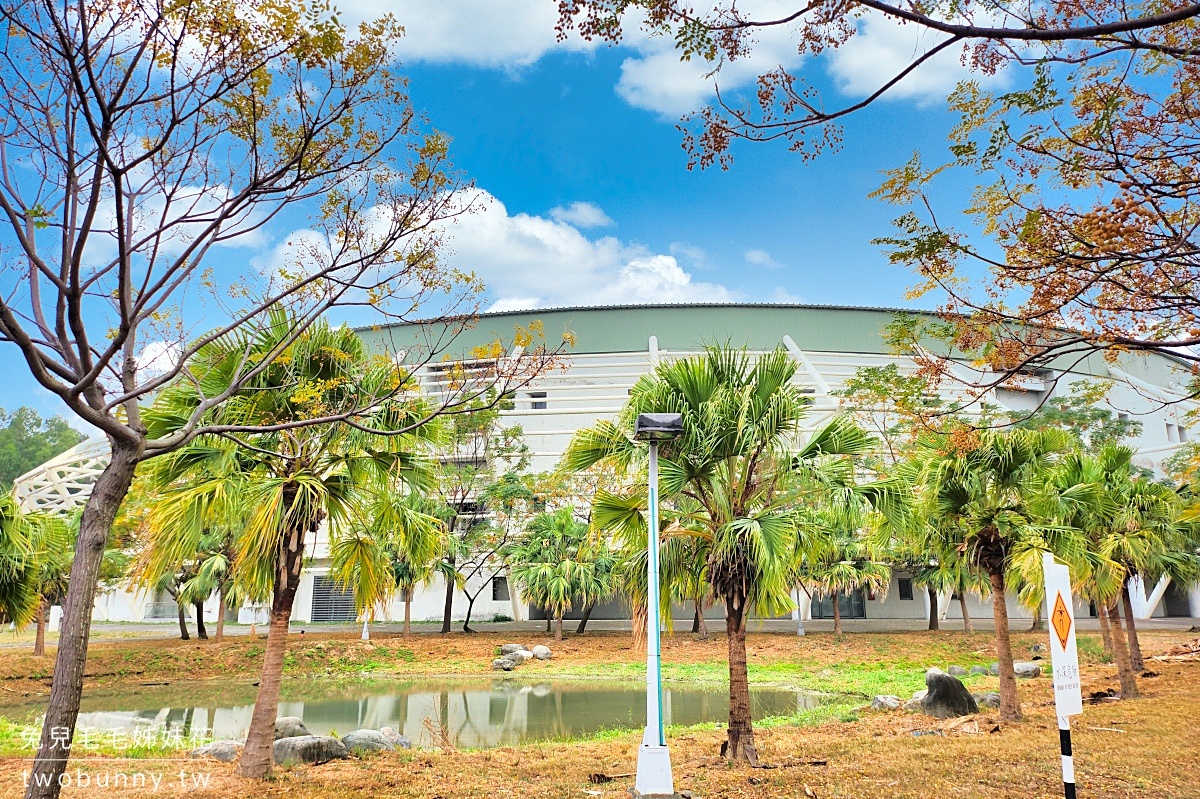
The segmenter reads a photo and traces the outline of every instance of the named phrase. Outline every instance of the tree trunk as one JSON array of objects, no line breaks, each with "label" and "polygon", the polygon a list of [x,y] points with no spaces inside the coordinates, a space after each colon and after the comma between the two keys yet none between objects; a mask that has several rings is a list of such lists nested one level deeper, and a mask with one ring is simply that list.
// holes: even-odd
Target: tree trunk
[{"label": "tree trunk", "polygon": [[843,633],[841,612],[840,611],[840,595],[835,592],[832,596],[832,605],[834,624],[833,631],[835,635],[840,635]]},{"label": "tree trunk", "polygon": [[695,600],[694,605],[694,613],[691,632],[693,634],[698,634],[700,629],[702,614],[700,607],[699,602]]},{"label": "tree trunk", "polygon": [[548,636],[552,631],[553,618],[551,614],[547,611],[546,620],[546,626],[545,632]]},{"label": "tree trunk", "polygon": [[703,600],[696,600],[695,604],[696,608],[695,627],[697,628],[692,631],[698,633],[700,640],[708,641],[710,636],[703,610]]},{"label": "tree trunk", "polygon": [[203,611],[204,609],[203,602],[196,602],[194,604],[196,615],[197,635],[200,640],[208,640],[208,638],[203,618]]},{"label": "tree trunk", "polygon": [[959,591],[959,598],[960,608],[963,620],[964,632],[969,634],[973,633],[973,627],[971,618],[968,607],[967,599],[967,595],[965,591]]},{"label": "tree trunk", "polygon": [[45,656],[45,638],[47,622],[47,618],[48,601],[43,597],[39,597],[39,603],[36,618],[36,629],[33,655],[37,657],[41,657]]},{"label": "tree trunk", "polygon": [[[302,569],[305,530],[293,529],[285,533],[285,543],[276,572],[268,634],[260,680],[254,708],[245,744],[237,765],[237,773],[243,777],[266,778],[272,772],[274,731],[292,608]],[[285,499],[286,506],[290,507],[291,503]]]},{"label": "tree trunk", "polygon": [[1042,630],[1042,608],[1040,604],[1033,608],[1033,618],[1031,624],[1030,631],[1033,632]]},{"label": "tree trunk", "polygon": [[994,571],[989,576],[992,590],[995,631],[999,669],[1000,721],[1011,722],[1019,721],[1022,715],[1017,690],[1006,602],[1006,590],[1004,576],[1001,571]]},{"label": "tree trunk", "polygon": [[594,604],[589,604],[586,608],[576,630],[576,634],[583,634],[585,630],[591,614],[594,608]]},{"label": "tree trunk", "polygon": [[721,746],[721,754],[729,760],[746,760],[752,765],[757,765],[757,753],[754,740],[748,679],[744,609],[745,597],[727,595],[725,599],[728,649],[729,689],[729,721],[726,740]]},{"label": "tree trunk", "polygon": [[1122,585],[1122,600],[1127,628],[1128,641],[1130,653],[1130,665],[1135,674],[1140,673],[1145,670],[1145,665],[1136,628],[1132,600],[1129,589],[1128,582]]},{"label": "tree trunk", "polygon": [[178,604],[178,598],[176,598],[178,615],[178,622],[180,630],[180,638],[185,641],[190,640],[190,636],[186,620],[186,605],[182,605]]},{"label": "tree trunk", "polygon": [[[449,634],[451,627],[451,620],[454,596],[455,582],[453,575],[447,575],[446,579],[447,581],[441,634]],[[449,566],[453,569],[455,565],[455,560],[452,556],[448,561]]]},{"label": "tree trunk", "polygon": [[466,592],[464,592],[468,602],[468,606],[463,621],[463,632],[468,633],[472,633],[477,632],[470,628],[469,624],[473,611],[473,605],[478,595],[478,593],[474,596]]},{"label": "tree trunk", "polygon": [[1114,657],[1116,661],[1121,689],[1121,695],[1123,699],[1134,699],[1140,696],[1135,674],[1131,666],[1129,649],[1115,601],[1111,606],[1106,607],[1104,611],[1109,617],[1114,648]]},{"label": "tree trunk", "polygon": [[215,641],[219,642],[223,641],[224,635],[224,629],[226,610],[224,592],[218,588],[217,598],[218,596],[218,612],[215,635]]},{"label": "tree trunk", "polygon": [[413,595],[413,589],[410,587],[405,590],[404,599],[404,613],[403,636],[408,637],[411,633],[411,611]]},{"label": "tree trunk", "polygon": [[1103,644],[1104,653],[1110,663],[1115,659],[1112,636],[1111,627],[1108,617],[1099,601],[1095,601],[1095,606]]},{"label": "tree trunk", "polygon": [[563,641],[563,617],[560,612],[555,619],[555,624],[554,637],[556,641]]},{"label": "tree trunk", "polygon": [[29,775],[26,792],[27,799],[56,799],[61,789],[60,780],[66,769],[67,758],[61,742],[63,729],[67,731],[66,741],[73,739],[81,697],[94,599],[102,560],[114,518],[129,489],[142,447],[113,443],[109,464],[94,484],[84,508],[65,600],[50,694],[37,755]]},{"label": "tree trunk", "polygon": [[931,587],[927,587],[927,594],[929,602],[929,612],[928,631],[939,631],[939,618],[938,595],[936,590]]}]

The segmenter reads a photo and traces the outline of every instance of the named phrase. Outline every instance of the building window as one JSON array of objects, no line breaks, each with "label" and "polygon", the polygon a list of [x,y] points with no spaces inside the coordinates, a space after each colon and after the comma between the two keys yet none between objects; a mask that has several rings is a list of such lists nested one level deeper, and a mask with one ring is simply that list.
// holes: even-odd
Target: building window
[{"label": "building window", "polygon": [[913,583],[911,578],[898,578],[898,592],[900,600],[913,600]]},{"label": "building window", "polygon": [[1166,428],[1166,435],[1168,443],[1178,443],[1179,439],[1178,434],[1178,428],[1173,424],[1168,422],[1165,426]]},{"label": "building window", "polygon": [[1129,421],[1129,413],[1121,412],[1117,414],[1118,421],[1124,423]]},{"label": "building window", "polygon": [[495,576],[492,580],[492,597],[493,601],[510,601],[511,597],[508,582],[506,576]]},{"label": "building window", "polygon": [[530,392],[529,396],[532,401],[530,406],[534,410],[540,410],[548,408],[546,400],[547,394],[544,390],[537,392]]},{"label": "building window", "polygon": [[1187,429],[1182,425],[1177,425],[1177,431],[1179,442],[1182,443],[1187,442],[1188,438],[1187,433]]}]

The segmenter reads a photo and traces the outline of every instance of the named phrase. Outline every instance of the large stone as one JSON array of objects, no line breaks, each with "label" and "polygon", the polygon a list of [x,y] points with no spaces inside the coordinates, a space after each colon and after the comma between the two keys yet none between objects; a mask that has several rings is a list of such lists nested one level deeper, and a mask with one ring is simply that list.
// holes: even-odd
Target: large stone
[{"label": "large stone", "polygon": [[379,731],[382,736],[397,749],[412,749],[412,743],[410,739],[399,733],[394,728],[388,727],[382,727]]},{"label": "large stone", "polygon": [[532,652],[528,650],[518,650],[507,655],[511,659],[515,659],[519,658],[521,662],[525,662],[535,658]]},{"label": "large stone", "polygon": [[989,674],[993,676],[999,676],[1000,672],[1000,667],[998,662],[993,662],[989,668]]},{"label": "large stone", "polygon": [[541,660],[548,660],[552,658],[552,653],[549,647],[542,645],[536,645],[530,650],[535,658]]},{"label": "large stone", "polygon": [[189,752],[189,756],[195,758],[210,757],[222,762],[233,762],[238,758],[245,743],[237,740],[217,740],[204,745]]},{"label": "large stone", "polygon": [[922,700],[928,693],[928,689],[922,689],[913,693],[912,699],[918,701]]},{"label": "large stone", "polygon": [[274,762],[279,765],[289,765],[301,763],[312,764],[319,764],[347,757],[347,748],[337,737],[327,736],[304,735],[276,740],[273,746],[273,754]]},{"label": "large stone", "polygon": [[977,665],[970,668],[969,674],[974,675],[988,675],[991,673],[987,667],[979,665]]},{"label": "large stone", "polygon": [[501,657],[493,660],[491,665],[493,670],[504,671],[511,671],[516,667],[517,662],[507,657]]},{"label": "large stone", "polygon": [[1024,679],[1030,679],[1040,677],[1042,672],[1040,664],[1036,662],[1014,662],[1014,672],[1016,677]]},{"label": "large stone", "polygon": [[968,670],[962,666],[954,665],[948,666],[947,673],[951,676],[960,677],[968,675]]},{"label": "large stone", "polygon": [[899,697],[892,695],[875,695],[870,706],[872,710],[897,710],[902,706],[903,702]]},{"label": "large stone", "polygon": [[359,729],[342,736],[341,741],[349,752],[358,753],[373,751],[394,751],[397,747],[392,743],[379,731],[368,729]]},{"label": "large stone", "polygon": [[291,716],[278,718],[275,723],[274,736],[275,740],[294,737],[307,736],[311,734],[304,724],[300,717]]},{"label": "large stone", "polygon": [[903,708],[905,711],[914,713],[921,712],[922,706],[921,700],[913,699],[904,703]]},{"label": "large stone", "polygon": [[500,652],[501,656],[528,649],[526,645],[514,643],[507,644],[503,644],[500,648]]},{"label": "large stone", "polygon": [[952,718],[978,713],[978,707],[973,697],[960,680],[938,669],[930,669],[926,675],[927,694],[921,701],[921,709],[925,714],[938,718]]},{"label": "large stone", "polygon": [[974,699],[979,707],[986,707],[996,709],[1000,707],[1000,698],[998,693],[994,692],[986,692],[988,693],[973,694]]}]

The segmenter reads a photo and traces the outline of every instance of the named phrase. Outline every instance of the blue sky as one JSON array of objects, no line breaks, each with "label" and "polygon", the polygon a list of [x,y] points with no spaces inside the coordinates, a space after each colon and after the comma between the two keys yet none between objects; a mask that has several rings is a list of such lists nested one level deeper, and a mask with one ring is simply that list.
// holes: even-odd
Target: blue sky
[{"label": "blue sky", "polygon": [[[870,240],[889,233],[898,210],[866,197],[881,182],[881,170],[901,165],[918,149],[933,163],[943,157],[951,116],[945,111],[945,95],[966,72],[950,52],[904,82],[891,98],[847,119],[841,148],[807,162],[781,144],[739,144],[731,170],[688,171],[677,125],[681,113],[699,108],[712,96],[712,82],[701,78],[708,66],[681,63],[669,42],[633,31],[621,47],[554,39],[555,0],[345,0],[337,5],[349,22],[392,11],[408,29],[399,53],[415,107],[452,138],[453,159],[479,189],[480,210],[451,226],[448,257],[454,265],[477,272],[489,288],[484,306],[499,309],[655,301],[746,301],[908,306],[903,293],[915,280],[905,269],[888,265],[884,252]],[[802,74],[821,91],[827,108],[861,98],[929,44],[915,30],[868,17],[848,45],[821,59],[800,60],[786,30],[765,35],[752,60],[727,64],[718,77],[726,97],[753,90],[754,76],[780,63]],[[16,377],[0,387],[0,406],[31,404],[45,412],[60,412],[55,399],[35,385],[12,347],[0,352],[0,367]],[[224,251],[232,266],[269,258],[303,224],[287,218],[244,247]],[[965,174],[950,182],[944,197],[946,211],[964,206],[972,180]],[[788,0],[755,0],[767,11],[789,6]]]}]

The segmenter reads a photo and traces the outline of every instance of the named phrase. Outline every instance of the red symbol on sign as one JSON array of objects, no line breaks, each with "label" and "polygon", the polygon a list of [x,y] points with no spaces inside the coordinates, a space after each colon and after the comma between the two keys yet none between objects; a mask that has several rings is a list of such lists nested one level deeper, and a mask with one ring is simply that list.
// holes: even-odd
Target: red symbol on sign
[{"label": "red symbol on sign", "polygon": [[1072,619],[1070,613],[1061,593],[1058,593],[1056,599],[1050,620],[1059,641],[1061,648],[1066,649],[1072,625]]}]

